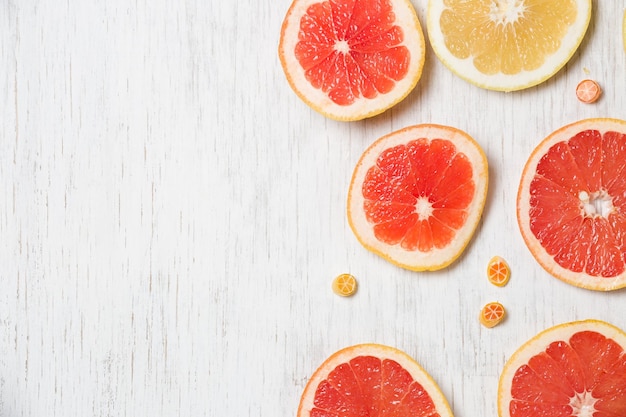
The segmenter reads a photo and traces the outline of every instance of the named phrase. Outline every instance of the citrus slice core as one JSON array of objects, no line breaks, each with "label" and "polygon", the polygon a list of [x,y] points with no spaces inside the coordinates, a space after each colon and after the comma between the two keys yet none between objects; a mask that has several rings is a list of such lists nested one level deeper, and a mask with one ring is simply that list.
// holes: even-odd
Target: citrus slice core
[{"label": "citrus slice core", "polygon": [[595,319],[558,325],[542,332],[526,343],[512,355],[505,365],[499,381],[498,398],[499,417],[614,417],[626,415],[626,334],[621,330],[607,323]]},{"label": "citrus slice core", "polygon": [[518,190],[517,205],[518,223],[524,239],[532,254],[546,270],[561,280],[580,287],[596,290],[613,290],[626,286],[626,122],[615,119],[586,119],[561,128],[542,141],[532,153],[524,169]]},{"label": "citrus slice core", "polygon": [[419,125],[406,128],[382,137],[366,150],[355,168],[348,195],[348,221],[358,240],[368,249],[397,265],[412,270],[435,270],[447,266],[459,256],[471,238],[481,216],[487,192],[488,174],[486,157],[477,143],[465,133],[455,128],[435,125]]},{"label": "citrus slice core", "polygon": [[387,346],[372,344],[364,344],[349,347],[341,350],[329,357],[315,372],[307,384],[302,395],[298,411],[298,417],[359,417],[363,416],[376,417],[388,416],[403,417],[452,417],[452,413],[446,399],[434,381],[419,364],[403,352]]},{"label": "citrus slice core", "polygon": [[474,84],[487,89],[510,91],[526,88],[540,83],[555,74],[571,57],[581,42],[589,24],[591,13],[591,0],[495,0],[491,1],[477,0],[428,0],[428,33],[433,49],[442,62],[456,74]]},{"label": "citrus slice core", "polygon": [[425,54],[425,49],[423,33],[415,11],[409,0],[294,0],[285,18],[280,35],[279,55],[283,69],[291,86],[300,98],[314,109],[331,118],[339,120],[357,120],[379,114],[405,98],[414,87],[421,75]]}]

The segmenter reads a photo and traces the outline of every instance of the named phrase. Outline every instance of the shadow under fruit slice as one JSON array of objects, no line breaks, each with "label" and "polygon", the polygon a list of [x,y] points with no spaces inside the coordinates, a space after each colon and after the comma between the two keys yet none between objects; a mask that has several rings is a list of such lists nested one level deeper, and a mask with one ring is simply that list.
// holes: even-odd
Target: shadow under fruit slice
[{"label": "shadow under fruit slice", "polygon": [[406,417],[453,417],[447,401],[434,381],[418,363],[402,351],[388,346],[373,344],[363,344],[345,348],[332,355],[317,369],[308,382],[302,395],[298,411],[298,417],[376,417],[383,416]]},{"label": "shadow under fruit slice", "polygon": [[587,320],[557,325],[540,333],[518,349],[506,363],[499,381],[498,396],[498,412],[500,417],[562,417],[566,416],[585,417],[609,417],[626,416],[626,333],[610,324],[596,320]]},{"label": "shadow under fruit slice", "polygon": [[398,266],[412,270],[435,270],[443,268],[451,263],[461,254],[471,238],[482,214],[488,187],[488,169],[486,157],[478,144],[464,132],[452,127],[429,124],[423,124],[405,128],[380,138],[367,149],[361,157],[353,173],[348,196],[347,212],[349,223],[354,233],[363,246]]},{"label": "shadow under fruit slice", "polygon": [[522,173],[517,199],[517,216],[520,229],[525,242],[532,254],[545,270],[554,276],[570,284],[587,289],[608,291],[626,287],[626,121],[614,119],[586,119],[566,126],[552,133],[537,146],[529,158]]},{"label": "shadow under fruit slice", "polygon": [[363,119],[381,113],[406,97],[415,86],[421,75],[425,56],[425,44],[422,29],[410,0],[294,0],[285,17],[280,36],[279,55],[282,66],[290,86],[304,102],[317,111],[333,119],[346,121]]}]

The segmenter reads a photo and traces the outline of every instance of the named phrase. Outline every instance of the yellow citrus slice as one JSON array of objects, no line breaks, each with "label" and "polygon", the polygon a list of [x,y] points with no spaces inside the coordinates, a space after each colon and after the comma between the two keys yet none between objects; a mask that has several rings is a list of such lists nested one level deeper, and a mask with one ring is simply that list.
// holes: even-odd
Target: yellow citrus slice
[{"label": "yellow citrus slice", "polygon": [[593,417],[611,417],[626,416],[626,333],[611,324],[596,320],[588,320],[557,325],[540,333],[518,349],[506,363],[500,377],[498,392],[498,413],[500,417]]},{"label": "yellow citrus slice", "polygon": [[435,270],[443,268],[451,263],[461,254],[471,238],[482,214],[488,186],[488,170],[486,157],[477,142],[464,132],[448,126],[425,124],[405,128],[380,138],[365,151],[356,166],[349,188],[347,210],[349,223],[354,233],[363,246],[398,266],[413,270]]},{"label": "yellow citrus slice", "polygon": [[429,0],[427,23],[429,38],[435,53],[448,68],[462,78],[480,87],[502,91],[512,91],[527,88],[543,82],[562,68],[575,52],[582,40],[589,24],[592,0]]},{"label": "yellow citrus slice", "polygon": [[502,257],[496,256],[489,261],[487,269],[487,276],[489,281],[493,284],[497,286],[501,287],[505,286],[508,282],[510,278],[510,269],[506,261]]},{"label": "yellow citrus slice", "polygon": [[626,121],[614,119],[586,119],[563,127],[551,134],[536,147],[525,165],[520,182],[517,199],[517,219],[524,241],[535,258],[545,270],[565,282],[587,289],[608,291],[626,287]]},{"label": "yellow citrus slice", "polygon": [[332,355],[314,372],[303,391],[298,410],[297,417],[361,417],[365,416],[376,417],[384,416],[405,417],[454,417],[446,399],[435,382],[419,364],[405,353],[395,348],[374,344],[363,344],[345,348]]},{"label": "yellow citrus slice", "polygon": [[330,118],[343,121],[358,120],[376,115],[388,109],[406,97],[418,82],[424,65],[425,45],[423,33],[413,6],[409,0],[294,0],[285,17],[280,36],[279,55],[282,66],[291,87],[301,99],[314,109]]},{"label": "yellow citrus slice", "polygon": [[576,91],[576,95],[579,100],[584,103],[592,103],[596,102],[599,98],[602,92],[600,87],[598,83],[589,79],[587,79],[580,82],[577,86]]},{"label": "yellow citrus slice", "polygon": [[505,315],[505,310],[504,306],[500,303],[496,302],[490,302],[485,305],[481,310],[479,315],[479,319],[480,323],[486,327],[491,328],[497,325],[504,319]]},{"label": "yellow citrus slice", "polygon": [[350,274],[341,274],[334,279],[332,284],[332,288],[335,293],[341,296],[347,297],[352,295],[356,292],[357,286],[357,282],[354,276]]}]

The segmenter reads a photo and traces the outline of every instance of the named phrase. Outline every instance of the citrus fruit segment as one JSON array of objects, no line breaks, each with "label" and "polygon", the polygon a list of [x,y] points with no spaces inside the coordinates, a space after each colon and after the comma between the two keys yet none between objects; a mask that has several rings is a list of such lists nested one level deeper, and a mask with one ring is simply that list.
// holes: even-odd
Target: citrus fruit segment
[{"label": "citrus fruit segment", "polygon": [[349,223],[358,240],[368,249],[397,265],[412,270],[437,270],[449,265],[461,254],[471,238],[481,216],[487,192],[488,178],[487,160],[480,146],[466,133],[451,127],[427,124],[408,127],[380,138],[365,151],[355,168],[349,189],[347,211]]},{"label": "citrus fruit segment", "polygon": [[493,284],[497,286],[501,287],[505,286],[508,282],[510,278],[510,269],[508,265],[504,259],[498,256],[494,256],[489,262],[487,269],[487,276],[489,281]]},{"label": "citrus fruit segment", "polygon": [[573,285],[594,290],[613,290],[626,286],[626,121],[612,119],[587,119],[566,126],[551,134],[536,147],[524,167],[517,195],[517,216],[520,229],[526,244],[533,255],[546,271],[558,278]]},{"label": "citrus fruit segment", "polygon": [[462,78],[480,87],[493,90],[508,91],[518,90],[539,84],[555,74],[571,57],[581,43],[590,21],[592,0],[496,0],[492,1],[478,0],[428,0],[427,23],[429,38],[435,53],[448,68]]},{"label": "citrus fruit segment", "polygon": [[434,381],[418,363],[402,351],[386,346],[374,344],[363,344],[345,348],[330,356],[314,373],[308,382],[302,395],[298,410],[298,417],[358,417],[362,416],[377,417],[387,416],[404,417],[453,417],[452,413],[446,399]]},{"label": "citrus fruit segment", "polygon": [[594,320],[588,320],[557,325],[540,333],[517,350],[506,363],[499,381],[498,398],[498,411],[500,417],[617,417],[626,415],[626,334],[621,330],[605,322]]},{"label": "citrus fruit segment", "polygon": [[338,295],[346,297],[353,295],[357,289],[357,282],[354,276],[350,274],[341,274],[334,279],[332,285],[333,292],[334,292]]},{"label": "citrus fruit segment", "polygon": [[505,310],[504,306],[500,303],[496,302],[490,302],[485,305],[481,310],[479,315],[479,319],[480,323],[486,327],[491,328],[497,325],[504,319],[505,315]]},{"label": "citrus fruit segment", "polygon": [[299,97],[315,110],[333,119],[346,121],[363,119],[381,113],[405,98],[416,85],[422,73],[425,54],[424,36],[415,11],[409,0],[294,0],[283,21],[279,46],[279,57],[289,84]]},{"label": "citrus fruit segment", "polygon": [[580,82],[577,86],[576,91],[576,95],[579,100],[584,103],[592,103],[596,102],[599,98],[602,92],[600,86],[596,82],[592,80],[587,79]]}]

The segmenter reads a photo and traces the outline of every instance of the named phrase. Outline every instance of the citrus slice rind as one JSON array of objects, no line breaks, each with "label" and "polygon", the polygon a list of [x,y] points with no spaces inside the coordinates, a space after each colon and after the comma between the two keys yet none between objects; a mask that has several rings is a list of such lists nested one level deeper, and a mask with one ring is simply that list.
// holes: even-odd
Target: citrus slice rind
[{"label": "citrus slice rind", "polygon": [[[590,22],[592,4],[591,0],[575,0],[578,9],[575,19],[561,40],[551,39],[545,42],[559,44],[557,51],[545,57],[544,62],[538,68],[506,74],[500,71],[492,74],[481,72],[474,64],[474,54],[464,58],[459,58],[452,53],[446,45],[446,40],[441,28],[440,19],[445,10],[456,4],[461,8],[467,10],[477,10],[467,2],[436,0],[429,0],[427,12],[427,26],[429,39],[435,53],[447,68],[461,78],[479,87],[491,90],[509,92],[527,88],[540,84],[554,75],[570,60],[582,41]],[[496,2],[507,6],[511,9],[515,7],[531,7],[537,3],[550,4],[544,1],[519,0],[515,2],[511,1]],[[529,30],[535,36],[540,36],[536,33],[541,32],[541,24]],[[481,21],[482,25],[489,17],[487,13]],[[482,6],[486,7],[485,2],[474,0]],[[519,55],[532,54],[532,49]],[[485,49],[475,46],[476,50]],[[484,26],[475,30],[484,30]],[[514,28],[510,33],[516,33]],[[475,39],[476,35],[469,37]]]},{"label": "citrus slice rind", "polygon": [[[574,286],[599,291],[609,291],[626,287],[626,251],[621,237],[626,230],[626,224],[621,221],[622,216],[626,216],[626,205],[621,197],[622,180],[613,182],[608,192],[618,194],[618,199],[614,197],[609,209],[603,205],[598,207],[599,213],[606,209],[610,226],[602,225],[592,227],[598,230],[610,229],[607,236],[612,236],[618,249],[613,250],[616,256],[606,258],[606,262],[595,261],[596,267],[592,267],[592,262],[604,254],[604,249],[595,251],[590,248],[578,261],[583,262],[582,270],[573,270],[563,266],[556,260],[557,256],[567,261],[573,258],[567,254],[568,245],[559,244],[557,249],[548,251],[531,228],[531,204],[536,205],[546,199],[558,198],[560,202],[559,206],[552,209],[562,213],[586,210],[586,206],[593,210],[595,205],[582,202],[585,194],[599,191],[594,189],[578,190],[549,195],[543,193],[537,194],[537,186],[531,191],[533,181],[537,176],[538,167],[547,152],[554,146],[560,146],[582,132],[597,132],[592,136],[605,138],[607,132],[611,132],[614,149],[585,149],[586,145],[582,142],[576,147],[602,160],[604,164],[610,162],[626,162],[621,152],[626,146],[626,121],[606,118],[603,119],[587,119],[562,127],[548,136],[535,148],[524,167],[518,190],[517,203],[517,217],[520,230],[527,247],[538,262],[547,272],[559,279]],[[607,263],[610,259],[619,263],[622,272],[610,274],[608,270],[612,266]],[[586,163],[578,165],[575,172],[567,172],[574,177],[583,167],[587,173],[594,171]],[[617,176],[621,178],[626,174],[619,166]],[[608,174],[595,173],[593,177],[598,178]],[[554,236],[551,231],[545,228],[545,234]],[[595,269],[604,267],[603,271],[595,273]],[[587,221],[603,221],[598,217]],[[578,243],[583,240],[578,238],[572,243]],[[570,221],[579,221],[574,216]],[[537,220],[532,220],[538,226]],[[565,226],[570,226],[575,223],[570,223]],[[604,152],[605,156],[600,156]]]},{"label": "citrus slice rind", "polygon": [[[476,141],[463,131],[451,127],[432,124],[426,124],[408,127],[384,136],[373,143],[362,155],[354,170],[348,194],[348,207],[347,211],[349,224],[359,242],[367,249],[396,265],[413,271],[438,270],[449,265],[460,256],[471,239],[481,217],[486,198],[488,185],[488,166],[486,156]],[[425,251],[404,249],[401,244],[387,244],[378,239],[364,209],[366,201],[362,189],[368,170],[377,164],[377,160],[383,151],[418,139],[425,140],[443,139],[452,143],[458,154],[462,154],[471,164],[471,179],[474,185],[474,193],[471,201],[465,209],[467,215],[462,225],[455,230],[453,239],[444,247]],[[439,167],[443,170],[447,167]]]},{"label": "citrus slice rind", "polygon": [[[616,415],[614,414],[593,414],[595,398],[586,389],[581,389],[577,392],[572,391],[572,398],[563,400],[564,392],[550,392],[556,387],[539,377],[534,380],[546,385],[535,387],[534,393],[541,393],[535,397],[535,401],[527,398],[517,404],[511,404],[524,393],[533,394],[526,391],[533,388],[533,385],[520,386],[529,380],[523,377],[525,367],[532,361],[536,361],[533,372],[547,379],[549,374],[560,373],[560,377],[555,382],[562,384],[578,384],[583,385],[585,381],[579,381],[574,375],[588,377],[588,372],[595,372],[602,379],[611,374],[611,365],[625,368],[623,364],[599,362],[603,359],[595,358],[598,362],[577,364],[581,357],[576,357],[573,362],[565,361],[566,355],[560,354],[572,343],[572,337],[593,333],[600,335],[597,339],[605,339],[611,346],[611,357],[619,356],[620,346],[622,358],[626,347],[626,333],[613,325],[603,321],[591,319],[560,324],[541,332],[522,345],[505,363],[498,383],[498,417],[530,416],[537,415],[553,416],[562,415],[591,416],[596,415]],[[555,411],[542,413],[532,410],[533,406],[560,407],[561,413]],[[586,352],[587,356],[600,356],[598,344]],[[512,413],[510,408],[515,408],[523,403],[527,412]],[[623,387],[615,386],[615,390],[621,390],[621,398],[616,399],[623,404],[626,397]],[[575,368],[589,366],[584,372],[567,369],[571,366]],[[616,397],[604,399],[604,401],[615,401]],[[546,367],[547,372],[542,374],[542,367]],[[578,414],[585,407],[586,413]],[[542,397],[545,404],[539,404]],[[561,401],[553,399],[560,396]],[[553,362],[549,369],[551,357]],[[550,401],[544,400],[551,397]],[[621,376],[622,385],[624,380]]]},{"label": "citrus slice rind", "polygon": [[[441,417],[454,417],[447,400],[434,380],[414,359],[398,349],[383,345],[375,344],[362,344],[344,348],[335,353],[325,360],[313,374],[307,383],[303,392],[298,409],[297,417],[308,417],[312,415],[311,411],[316,407],[316,395],[320,384],[327,379],[333,370],[340,366],[350,365],[351,361],[360,357],[373,357],[384,361],[388,360],[396,362],[403,370],[407,371],[413,381],[412,389],[419,389],[419,395],[422,399],[421,404],[429,404],[429,412],[422,415],[437,415]],[[400,416],[418,415],[414,409],[413,412],[394,414]],[[397,398],[396,406],[400,407],[405,398]],[[386,384],[382,384],[387,387],[394,388]],[[334,412],[329,415],[336,415]]]},{"label": "citrus slice rind", "polygon": [[[313,5],[324,3],[329,3],[329,0],[294,0],[287,13],[281,29],[279,48],[279,58],[289,84],[296,94],[310,107],[329,118],[341,121],[353,121],[375,116],[390,108],[401,101],[413,90],[421,76],[424,64],[425,54],[425,42],[423,32],[416,13],[409,0],[388,0],[393,8],[394,24],[402,30],[402,43],[393,46],[405,46],[409,53],[408,67],[403,78],[394,81],[395,85],[390,91],[383,93],[379,92],[374,98],[366,98],[361,95],[352,103],[348,105],[341,105],[332,100],[327,93],[320,88],[315,88],[307,78],[306,73],[295,54],[296,46],[300,39],[301,18],[307,13],[307,9]],[[345,48],[344,39],[337,39],[337,48]],[[387,65],[394,65],[391,61],[387,60]],[[357,4],[365,0],[356,0]]]}]

